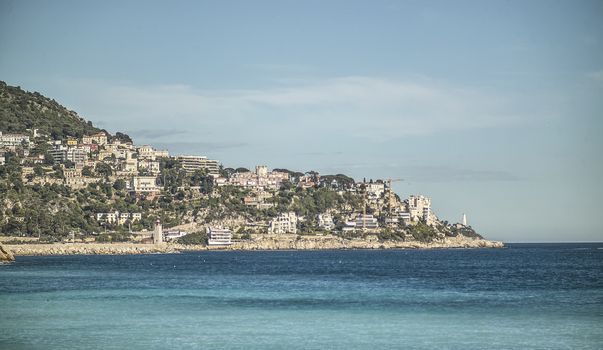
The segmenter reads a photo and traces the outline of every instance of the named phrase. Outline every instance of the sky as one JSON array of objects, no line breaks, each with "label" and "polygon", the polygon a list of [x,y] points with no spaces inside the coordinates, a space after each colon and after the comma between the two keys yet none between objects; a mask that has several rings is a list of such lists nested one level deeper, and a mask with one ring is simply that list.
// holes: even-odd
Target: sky
[{"label": "sky", "polygon": [[603,1],[384,1],[20,1],[0,0],[0,80],[51,97],[101,128],[128,133],[137,144],[149,144],[176,154],[197,154],[220,160],[225,166],[253,168],[257,164],[325,174],[344,173],[358,179],[404,179],[393,186],[403,199],[414,193],[430,196],[435,214],[454,223],[466,212],[469,224],[488,238],[515,242],[603,241],[603,227],[601,220],[603,189]]}]

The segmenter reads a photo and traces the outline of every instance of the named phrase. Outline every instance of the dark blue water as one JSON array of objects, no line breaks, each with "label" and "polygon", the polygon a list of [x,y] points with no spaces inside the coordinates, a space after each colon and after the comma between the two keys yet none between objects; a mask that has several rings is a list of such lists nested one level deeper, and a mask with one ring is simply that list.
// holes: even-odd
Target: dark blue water
[{"label": "dark blue water", "polygon": [[14,264],[0,266],[0,349],[382,349],[603,349],[603,244],[577,244],[525,245],[515,244],[499,250],[297,251],[273,252],[205,252],[166,255],[21,257]]}]

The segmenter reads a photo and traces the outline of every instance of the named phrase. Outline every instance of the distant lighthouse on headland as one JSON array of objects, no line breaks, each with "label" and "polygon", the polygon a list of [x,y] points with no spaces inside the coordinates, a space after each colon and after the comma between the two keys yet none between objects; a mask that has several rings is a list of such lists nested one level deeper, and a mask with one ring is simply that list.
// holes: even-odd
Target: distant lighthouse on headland
[{"label": "distant lighthouse on headland", "polygon": [[463,226],[467,226],[467,218],[465,213],[463,213],[462,218],[462,224]]},{"label": "distant lighthouse on headland", "polygon": [[159,219],[157,219],[155,224],[155,228],[153,232],[153,243],[155,244],[159,244],[163,243],[163,236],[162,227],[161,223]]}]

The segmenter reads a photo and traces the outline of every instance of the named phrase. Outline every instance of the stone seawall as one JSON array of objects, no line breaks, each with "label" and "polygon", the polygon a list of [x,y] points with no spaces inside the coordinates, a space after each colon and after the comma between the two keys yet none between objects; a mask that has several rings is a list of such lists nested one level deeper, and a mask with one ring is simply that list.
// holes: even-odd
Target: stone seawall
[{"label": "stone seawall", "polygon": [[230,246],[181,245],[168,243],[158,245],[134,243],[71,243],[6,245],[6,248],[16,256],[63,255],[110,255],[176,253],[184,251],[215,250],[313,250],[336,249],[436,249],[459,248],[504,248],[503,242],[469,238],[463,236],[451,237],[438,241],[427,243],[415,242],[385,241],[381,242],[375,239],[357,239],[349,240],[330,235],[324,236],[263,235],[250,241],[237,242]]},{"label": "stone seawall", "polygon": [[239,242],[235,244],[229,249],[252,250],[298,250],[339,249],[431,249],[454,248],[503,248],[504,244],[500,242],[481,239],[475,239],[462,236],[452,237],[448,237],[442,240],[426,243],[415,241],[401,242],[403,241],[379,241],[376,239],[355,239],[349,240],[334,236],[299,236],[295,239],[285,239],[275,235],[267,236],[255,240]]},{"label": "stone seawall", "polygon": [[173,246],[167,244],[159,245],[148,244],[128,243],[111,244],[107,243],[56,243],[52,244],[28,244],[6,245],[12,251],[15,256],[21,256],[28,255],[32,256],[49,255],[116,255],[139,254],[170,253],[175,253],[180,251]]}]

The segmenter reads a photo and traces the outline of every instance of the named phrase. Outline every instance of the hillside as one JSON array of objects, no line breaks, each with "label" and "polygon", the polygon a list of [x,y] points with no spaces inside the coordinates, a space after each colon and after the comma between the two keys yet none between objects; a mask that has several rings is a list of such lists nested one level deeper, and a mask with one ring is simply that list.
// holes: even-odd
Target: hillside
[{"label": "hillside", "polygon": [[30,92],[23,90],[19,87],[8,86],[5,82],[0,81],[0,131],[7,133],[22,133],[29,129],[36,129],[40,132],[51,137],[53,139],[63,139],[67,137],[81,137],[85,134],[95,133],[101,130],[92,125],[92,123],[81,118],[77,113],[66,108],[55,101],[44,96],[37,92]]},{"label": "hillside", "polygon": [[[182,243],[199,244],[206,239],[203,233],[207,227],[225,227],[232,230],[234,240],[246,241],[269,232],[279,234],[288,233],[301,236],[331,234],[342,240],[363,240],[377,239],[381,242],[435,242],[450,237],[460,236],[482,238],[471,227],[439,220],[431,210],[431,199],[421,195],[410,195],[405,201],[395,194],[386,180],[357,182],[344,174],[322,175],[315,171],[301,172],[277,168],[270,171],[265,165],[258,165],[254,172],[244,168],[225,168],[218,161],[199,156],[195,161],[170,156],[167,150],[156,150],[149,146],[136,146],[128,136],[119,132],[114,135],[99,133],[99,129],[53,100],[0,82],[0,132],[17,134],[3,136],[0,151],[0,235],[37,238],[49,242],[72,239],[105,241],[129,241],[136,235],[152,230],[157,218],[168,228],[187,226],[197,234],[183,237]],[[37,129],[43,136],[33,137],[32,129]]]}]

